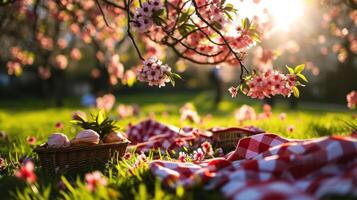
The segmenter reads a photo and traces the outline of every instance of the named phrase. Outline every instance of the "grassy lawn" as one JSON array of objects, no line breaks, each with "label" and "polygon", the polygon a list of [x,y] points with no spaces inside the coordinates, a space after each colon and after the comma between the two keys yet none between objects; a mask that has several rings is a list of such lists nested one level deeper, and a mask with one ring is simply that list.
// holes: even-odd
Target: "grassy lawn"
[{"label": "grassy lawn", "polygon": [[[110,164],[102,172],[108,177],[110,190],[102,188],[97,191],[96,196],[90,194],[85,188],[82,181],[72,175],[68,175],[66,180],[77,183],[77,189],[72,191],[70,188],[61,194],[57,187],[60,177],[51,177],[42,173],[40,168],[35,169],[38,177],[38,193],[12,176],[14,171],[18,166],[18,160],[24,156],[33,158],[37,165],[38,161],[35,153],[32,153],[33,146],[27,144],[25,139],[29,136],[36,136],[38,145],[46,141],[49,134],[56,131],[55,122],[62,122],[64,126],[63,132],[72,137],[78,132],[69,122],[72,112],[78,109],[93,113],[95,109],[82,108],[76,99],[67,100],[63,108],[51,108],[48,102],[38,99],[30,99],[18,101],[4,101],[0,103],[0,130],[7,132],[7,138],[0,141],[0,157],[5,158],[7,166],[0,172],[0,197],[6,199],[15,194],[17,189],[26,200],[26,196],[35,194],[40,200],[42,195],[47,200],[46,191],[51,190],[50,197],[55,198],[81,199],[117,197],[124,199],[143,199],[147,198],[170,199],[187,199],[220,197],[219,191],[212,191],[208,192],[199,187],[184,191],[179,188],[176,192],[162,187],[148,171],[146,166],[136,169],[132,175],[127,173],[128,165],[134,164],[135,156],[128,161]],[[245,103],[254,107],[257,112],[261,112],[261,102],[240,98],[232,100],[227,96],[216,111],[211,111],[212,98],[209,93],[163,94],[153,94],[121,95],[117,96],[117,103],[129,104],[134,103],[139,104],[141,111],[140,117],[122,120],[118,123],[124,131],[129,122],[134,124],[154,113],[157,121],[182,127],[191,124],[180,122],[179,108],[186,102],[193,102],[201,116],[212,114],[212,118],[199,125],[192,125],[207,128],[218,126],[239,126],[234,117],[234,110]],[[344,122],[353,120],[351,111],[330,108],[308,107],[303,104],[296,110],[289,110],[286,102],[279,102],[273,109],[273,116],[268,120],[247,121],[242,125],[255,125],[267,131],[291,138],[310,138],[334,134],[348,134],[351,130]],[[282,111],[287,114],[286,120],[280,120],[278,116]],[[288,132],[287,127],[291,125],[295,127],[293,132]],[[111,114],[114,118],[116,114],[114,110]],[[167,112],[168,116],[161,114]]]}]

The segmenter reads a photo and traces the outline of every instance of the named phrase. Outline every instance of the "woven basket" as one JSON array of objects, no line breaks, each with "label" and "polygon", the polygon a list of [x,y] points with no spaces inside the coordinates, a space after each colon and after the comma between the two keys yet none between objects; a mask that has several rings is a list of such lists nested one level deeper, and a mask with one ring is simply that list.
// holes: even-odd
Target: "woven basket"
[{"label": "woven basket", "polygon": [[214,144],[218,147],[220,147],[225,150],[230,151],[235,149],[237,145],[239,140],[245,137],[247,137],[258,133],[258,132],[243,128],[239,128],[233,127],[232,128],[216,129],[218,130],[212,129],[209,130],[213,133]]},{"label": "woven basket", "polygon": [[129,142],[121,142],[119,143],[114,143],[102,144],[87,146],[77,146],[61,148],[48,148],[46,143],[42,145],[33,150],[38,154],[42,167],[48,172],[57,174],[64,172],[73,172],[90,167],[91,168],[97,168],[102,166],[111,159],[120,158],[125,154],[126,149]]}]

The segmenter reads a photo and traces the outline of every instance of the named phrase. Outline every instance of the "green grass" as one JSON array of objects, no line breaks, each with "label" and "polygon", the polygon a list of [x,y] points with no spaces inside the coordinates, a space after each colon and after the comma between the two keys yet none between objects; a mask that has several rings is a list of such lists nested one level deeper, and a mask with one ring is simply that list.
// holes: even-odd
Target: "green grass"
[{"label": "green grass", "polygon": [[[105,199],[110,197],[124,199],[143,199],[147,198],[164,199],[189,199],[206,198],[213,199],[221,197],[218,191],[204,191],[200,186],[187,190],[179,189],[175,191],[165,188],[149,173],[145,165],[135,171],[134,175],[128,174],[128,166],[133,164],[135,157],[130,160],[110,163],[102,170],[109,180],[109,187],[100,189],[95,195],[87,191],[83,183],[83,172],[77,177],[73,175],[66,176],[66,180],[76,185],[74,190],[58,191],[57,184],[62,177],[50,177],[42,172],[41,168],[37,167],[36,172],[39,177],[37,185],[38,192],[12,176],[19,164],[18,159],[24,156],[33,158],[38,167],[38,157],[32,152],[33,146],[26,144],[26,137],[31,136],[36,136],[38,145],[46,141],[49,134],[56,131],[55,123],[60,121],[65,124],[63,131],[70,137],[74,137],[78,130],[69,123],[73,111],[79,109],[89,112],[95,112],[95,109],[85,109],[81,107],[76,99],[67,100],[63,108],[52,108],[49,102],[38,99],[28,99],[15,101],[3,101],[0,105],[0,130],[7,132],[7,138],[0,141],[0,156],[6,160],[6,167],[0,171],[0,196],[5,199],[12,197],[27,199],[29,198],[46,199],[50,198],[55,199],[81,199]],[[211,95],[206,93],[164,94],[153,94],[117,95],[117,102],[126,104],[137,103],[141,109],[140,117],[121,120],[119,124],[124,130],[129,123],[136,123],[154,113],[157,120],[167,124],[172,124],[180,127],[192,124],[180,122],[179,109],[185,102],[193,102],[201,116],[212,114],[212,118],[199,125],[192,125],[202,128],[210,128],[216,126],[240,126],[234,118],[234,110],[245,103],[254,107],[256,111],[261,112],[261,101],[251,101],[241,97],[233,100],[226,97],[217,110],[211,110]],[[345,122],[353,121],[352,112],[345,110],[336,111],[333,107],[325,109],[306,107],[302,104],[298,110],[289,110],[285,101],[279,101],[277,106],[273,108],[273,115],[270,119],[245,122],[241,125],[254,125],[271,132],[290,138],[310,138],[335,134],[341,135],[350,133],[351,129]],[[277,117],[282,111],[287,114],[287,120],[281,120]],[[293,133],[287,131],[288,125],[295,125]],[[109,114],[116,118],[115,110]],[[161,114],[165,112],[169,113],[168,117]]]}]

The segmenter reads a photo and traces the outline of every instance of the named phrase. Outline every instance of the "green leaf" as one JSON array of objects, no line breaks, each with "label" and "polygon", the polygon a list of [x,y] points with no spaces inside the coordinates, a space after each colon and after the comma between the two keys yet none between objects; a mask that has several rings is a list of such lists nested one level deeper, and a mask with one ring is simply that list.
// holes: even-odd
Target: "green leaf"
[{"label": "green leaf", "polygon": [[182,80],[184,79],[179,75],[180,74],[175,73],[171,73],[172,77]]},{"label": "green leaf", "polygon": [[243,20],[242,18],[242,26],[244,30],[248,30],[250,28],[251,24],[250,20],[248,18],[244,18]]},{"label": "green leaf", "polygon": [[159,16],[163,14],[164,13],[164,9],[159,9],[161,10],[158,10],[153,13],[155,17],[156,16]]},{"label": "green leaf", "polygon": [[305,68],[304,64],[303,64],[296,66],[294,70],[295,74],[301,73],[304,69]]},{"label": "green leaf", "polygon": [[303,80],[303,81],[308,82],[307,78],[302,74],[301,73],[297,73],[299,74],[295,74]]},{"label": "green leaf", "polygon": [[75,190],[65,177],[61,177],[62,182],[63,182],[66,187],[66,190],[67,188],[70,192],[74,193],[75,191]]},{"label": "green leaf", "polygon": [[259,35],[256,33],[255,33],[251,35],[252,38],[255,42],[260,43],[261,43],[261,41]]},{"label": "green leaf", "polygon": [[229,3],[225,5],[227,6],[224,7],[224,10],[229,11],[234,11],[235,10],[233,4]]},{"label": "green leaf", "polygon": [[184,37],[195,28],[195,26],[191,24],[184,24],[180,26],[178,30],[179,30],[179,33],[182,34],[180,35]]},{"label": "green leaf", "polygon": [[229,19],[229,20],[233,21],[233,19],[229,12],[225,11],[224,11],[227,16]]},{"label": "green leaf", "polygon": [[294,86],[292,89],[293,89],[294,96],[297,98],[299,98],[300,93],[297,87]]},{"label": "green leaf", "polygon": [[290,74],[294,74],[294,70],[290,67],[286,65],[286,67],[288,70]]},{"label": "green leaf", "polygon": [[185,22],[189,17],[189,16],[188,12],[184,12],[184,14],[183,12],[178,21],[178,23]]},{"label": "green leaf", "polygon": [[97,119],[96,120],[99,125],[103,123],[106,117],[105,116],[104,110],[100,110],[98,114],[97,115]]},{"label": "green leaf", "polygon": [[169,76],[170,81],[173,87],[175,87],[175,81],[173,77],[171,76]]},{"label": "green leaf", "polygon": [[242,83],[239,87],[239,89],[242,93],[244,88],[243,84]]},{"label": "green leaf", "polygon": [[165,19],[164,21],[160,16],[154,16],[153,19],[155,24],[159,26],[160,26],[165,23]]},{"label": "green leaf", "polygon": [[222,29],[223,28],[221,24],[219,22],[215,21],[211,24],[211,25],[217,29]]}]

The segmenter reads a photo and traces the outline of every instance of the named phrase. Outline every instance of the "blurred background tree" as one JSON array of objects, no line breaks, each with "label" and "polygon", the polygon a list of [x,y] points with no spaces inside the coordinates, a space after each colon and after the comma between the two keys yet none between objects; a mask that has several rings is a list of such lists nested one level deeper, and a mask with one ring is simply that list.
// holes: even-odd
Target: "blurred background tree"
[{"label": "blurred background tree", "polygon": [[[50,1],[28,0],[20,1],[2,0],[0,10],[0,92],[0,98],[9,98],[35,96],[54,98],[57,105],[61,105],[65,96],[80,96],[87,93],[92,93],[96,95],[124,90],[135,82],[136,70],[139,60],[127,36],[125,14],[122,10],[109,5],[112,1],[101,1],[101,7],[97,5],[98,1],[81,1],[73,7],[69,7],[64,1]],[[357,87],[356,65],[357,41],[356,35],[357,13],[355,0],[330,0],[326,1],[296,0],[251,0],[237,1],[231,0],[242,16],[248,16],[256,24],[261,34],[261,43],[248,54],[248,65],[252,68],[266,68],[305,63],[308,70],[309,86],[303,89],[302,100],[336,103],[345,103],[345,95]],[[209,65],[202,67],[191,62],[180,59],[171,51],[156,44],[149,40],[141,40],[138,47],[145,50],[150,55],[165,54],[167,62],[183,75],[185,80],[178,83],[174,90],[205,90],[211,88],[210,74],[215,65]],[[223,92],[235,81],[240,70],[222,64],[218,73],[224,83]],[[131,91],[143,91],[143,85],[135,84]],[[122,7],[121,1],[113,1]]]}]

